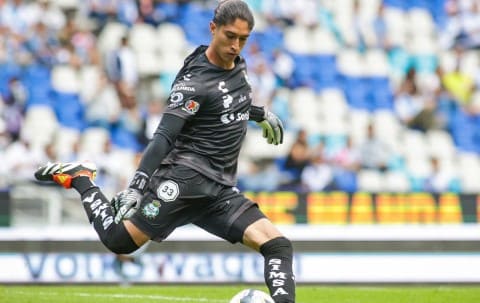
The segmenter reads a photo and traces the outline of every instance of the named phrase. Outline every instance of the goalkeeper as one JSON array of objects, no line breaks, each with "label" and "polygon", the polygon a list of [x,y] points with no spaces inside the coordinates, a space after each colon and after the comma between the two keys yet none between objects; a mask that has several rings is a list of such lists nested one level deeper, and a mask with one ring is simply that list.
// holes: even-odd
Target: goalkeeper
[{"label": "goalkeeper", "polygon": [[246,64],[240,53],[246,42],[254,25],[253,15],[247,5],[242,0],[228,0],[219,2],[210,25],[211,41],[208,46],[200,46],[188,56],[173,83],[165,112],[152,140],[145,149],[138,168],[128,188],[115,196],[110,203],[93,181],[95,166],[90,163],[55,163],[39,168],[35,174],[36,179],[43,181],[54,181],[67,188],[74,188],[79,192],[88,217],[105,246],[116,254],[129,254],[150,240],[162,242],[178,227],[190,223],[232,243],[239,242],[261,253],[265,259],[265,280],[275,303],[295,303],[295,284],[292,269],[292,245],[260,210],[257,205],[245,197],[235,186],[239,152],[246,133],[249,119],[255,121],[262,127],[267,142],[276,145],[281,144],[283,139],[283,126],[277,116],[262,107],[252,106],[252,92],[246,72]]}]

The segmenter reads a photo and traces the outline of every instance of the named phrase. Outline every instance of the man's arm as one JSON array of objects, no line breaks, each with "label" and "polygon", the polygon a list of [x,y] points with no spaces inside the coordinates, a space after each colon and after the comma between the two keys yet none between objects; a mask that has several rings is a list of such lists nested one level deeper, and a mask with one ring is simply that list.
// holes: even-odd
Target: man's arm
[{"label": "man's arm", "polygon": [[149,143],[146,148],[141,159],[139,166],[129,186],[131,188],[143,193],[150,177],[157,168],[158,168],[165,157],[171,149],[178,134],[179,134],[185,123],[184,119],[171,114],[164,114],[154,134],[153,138]]},{"label": "man's arm", "polygon": [[115,220],[117,222],[130,217],[135,212],[141,198],[150,178],[153,173],[160,165],[163,160],[170,151],[178,134],[179,134],[185,123],[184,119],[172,114],[164,114],[155,133],[153,138],[146,147],[137,170],[127,189],[119,193],[113,198],[111,203],[116,213]]},{"label": "man's arm", "polygon": [[176,138],[182,129],[185,123],[184,119],[172,114],[164,114],[154,134],[154,136],[145,149],[138,168],[137,171],[140,171],[146,174],[150,177],[157,168],[158,168],[165,157],[172,148]]}]

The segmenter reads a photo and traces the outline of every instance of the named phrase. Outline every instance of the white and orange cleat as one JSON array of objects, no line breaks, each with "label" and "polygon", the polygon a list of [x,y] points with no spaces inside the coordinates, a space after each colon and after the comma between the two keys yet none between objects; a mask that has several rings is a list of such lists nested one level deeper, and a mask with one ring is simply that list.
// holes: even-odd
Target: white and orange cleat
[{"label": "white and orange cleat", "polygon": [[37,180],[42,181],[53,181],[67,189],[71,188],[71,184],[73,179],[81,176],[87,176],[92,180],[95,178],[97,169],[95,164],[91,162],[74,162],[72,163],[49,163],[42,167],[38,168],[34,175]]}]

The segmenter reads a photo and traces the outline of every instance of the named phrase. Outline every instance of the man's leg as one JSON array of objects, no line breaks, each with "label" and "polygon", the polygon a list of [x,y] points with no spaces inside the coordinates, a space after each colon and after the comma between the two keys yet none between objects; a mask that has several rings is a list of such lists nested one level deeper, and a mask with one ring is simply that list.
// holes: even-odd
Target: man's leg
[{"label": "man's leg", "polygon": [[253,249],[258,251],[265,257],[264,270],[265,281],[272,297],[276,303],[291,303],[295,302],[295,278],[293,272],[293,250],[291,242],[285,237],[278,230],[268,219],[264,218],[256,221],[247,227],[243,235],[243,244]]},{"label": "man's leg", "polygon": [[94,164],[90,163],[53,163],[42,167],[37,170],[35,174],[36,179],[40,181],[53,181],[65,188],[74,188],[81,196],[82,203],[90,223],[92,223],[101,241],[108,249],[117,254],[125,254],[132,253],[149,240],[150,238],[129,221],[126,220],[117,224],[114,220],[115,216],[109,200],[104,195],[99,188],[93,181],[96,173],[96,168]]},{"label": "man's leg", "polygon": [[249,247],[257,251],[261,252],[265,259],[264,275],[266,284],[275,303],[295,303],[295,283],[292,266],[293,252],[291,242],[281,234],[278,230],[265,216],[254,203],[241,194],[236,188],[224,187],[215,200],[208,204],[204,210],[206,212],[201,216],[192,222],[207,231],[232,243],[240,242]]}]

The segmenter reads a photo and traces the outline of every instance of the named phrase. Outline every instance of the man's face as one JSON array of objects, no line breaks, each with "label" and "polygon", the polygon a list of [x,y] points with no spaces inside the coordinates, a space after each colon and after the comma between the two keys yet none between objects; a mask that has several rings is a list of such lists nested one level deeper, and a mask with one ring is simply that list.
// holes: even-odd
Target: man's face
[{"label": "man's face", "polygon": [[210,23],[210,27],[213,35],[211,45],[219,58],[224,64],[229,64],[233,63],[234,59],[238,56],[245,45],[250,34],[250,32],[247,21],[237,18],[234,22],[226,25],[218,26],[214,23]]}]

